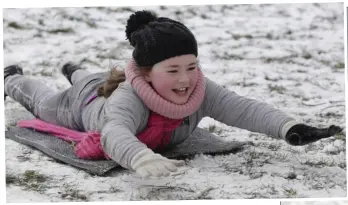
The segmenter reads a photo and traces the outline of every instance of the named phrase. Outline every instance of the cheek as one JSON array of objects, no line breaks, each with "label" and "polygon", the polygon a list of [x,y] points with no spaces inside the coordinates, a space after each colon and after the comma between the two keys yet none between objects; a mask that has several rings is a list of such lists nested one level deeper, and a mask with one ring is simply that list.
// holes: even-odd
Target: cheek
[{"label": "cheek", "polygon": [[152,76],[152,84],[157,91],[159,91],[171,89],[173,88],[175,80],[174,78],[165,73],[156,73],[156,75]]},{"label": "cheek", "polygon": [[195,71],[191,73],[189,79],[190,77],[190,83],[191,85],[195,85],[197,83],[198,79],[198,73],[197,68]]}]

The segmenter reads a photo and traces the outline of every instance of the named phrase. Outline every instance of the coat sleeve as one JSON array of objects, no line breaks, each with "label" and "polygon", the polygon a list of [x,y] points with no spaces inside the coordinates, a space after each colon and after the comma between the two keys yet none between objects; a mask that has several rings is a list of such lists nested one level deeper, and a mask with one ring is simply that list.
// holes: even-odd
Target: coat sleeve
[{"label": "coat sleeve", "polygon": [[105,116],[103,126],[101,130],[101,143],[104,150],[112,159],[122,166],[128,169],[131,169],[130,162],[136,154],[145,149],[148,149],[146,145],[139,141],[135,135],[143,123],[147,121],[148,114],[144,105],[137,96],[130,88],[120,84],[116,91],[114,91],[105,104],[104,107]]},{"label": "coat sleeve", "polygon": [[252,99],[241,96],[219,85],[207,78],[206,79],[206,96],[203,104],[204,116],[208,116],[227,125],[245,129],[254,132],[262,133],[277,138],[285,138],[286,133],[293,125],[298,124],[295,120],[279,110],[274,108],[268,104]]}]

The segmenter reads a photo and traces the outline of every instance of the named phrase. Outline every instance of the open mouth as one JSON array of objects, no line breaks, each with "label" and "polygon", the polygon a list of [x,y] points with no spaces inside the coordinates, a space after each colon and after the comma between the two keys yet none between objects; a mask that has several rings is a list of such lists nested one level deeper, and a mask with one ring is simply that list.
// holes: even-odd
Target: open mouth
[{"label": "open mouth", "polygon": [[178,89],[173,89],[174,92],[178,94],[183,95],[187,93],[188,89],[189,88],[182,88]]}]

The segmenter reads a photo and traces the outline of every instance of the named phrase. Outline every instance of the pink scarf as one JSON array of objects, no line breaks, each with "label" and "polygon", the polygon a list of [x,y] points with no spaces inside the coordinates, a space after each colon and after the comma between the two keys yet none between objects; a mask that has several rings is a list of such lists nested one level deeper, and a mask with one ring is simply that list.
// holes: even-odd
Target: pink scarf
[{"label": "pink scarf", "polygon": [[[142,132],[137,135],[137,138],[143,143],[153,150],[163,150],[170,140],[171,132],[181,124],[184,118],[192,114],[199,109],[204,97],[205,85],[204,76],[199,69],[199,77],[196,86],[187,103],[180,105],[175,104],[168,101],[159,96],[139,73],[134,61],[131,61],[126,68],[125,72],[127,80],[131,83],[139,96],[150,110],[150,114],[147,126]],[[76,156],[82,159],[90,159],[94,160],[103,159],[111,159],[103,150],[100,140],[100,133],[96,132],[80,132],[72,130],[59,126],[48,123],[38,119],[32,120],[22,120],[18,122],[18,127],[31,128],[40,131],[45,132],[60,138],[66,141],[72,141],[76,143],[74,149]],[[86,103],[88,104],[97,97],[92,96],[92,98]]]}]

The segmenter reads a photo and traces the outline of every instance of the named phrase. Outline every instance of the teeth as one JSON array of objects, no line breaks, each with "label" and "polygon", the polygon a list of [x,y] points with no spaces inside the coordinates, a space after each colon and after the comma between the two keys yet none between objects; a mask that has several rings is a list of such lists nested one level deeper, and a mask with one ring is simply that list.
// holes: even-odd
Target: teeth
[{"label": "teeth", "polygon": [[176,89],[180,91],[185,91],[186,89],[187,88],[182,88],[180,89]]}]

